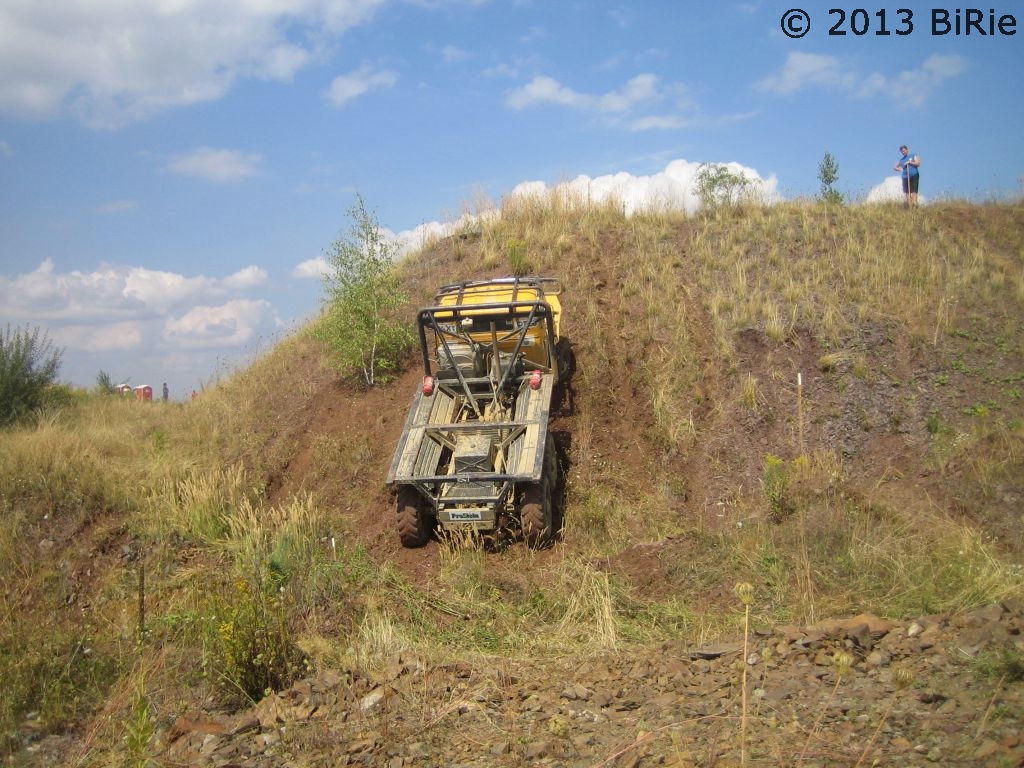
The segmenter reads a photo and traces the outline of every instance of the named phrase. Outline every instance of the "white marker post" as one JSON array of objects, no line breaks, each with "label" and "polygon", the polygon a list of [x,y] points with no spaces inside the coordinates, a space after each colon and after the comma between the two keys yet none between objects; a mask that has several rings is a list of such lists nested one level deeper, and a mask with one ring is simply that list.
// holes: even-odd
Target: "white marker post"
[{"label": "white marker post", "polygon": [[800,455],[804,456],[804,434],[802,408],[802,373],[798,372],[797,378],[798,388],[798,424],[799,446]]}]

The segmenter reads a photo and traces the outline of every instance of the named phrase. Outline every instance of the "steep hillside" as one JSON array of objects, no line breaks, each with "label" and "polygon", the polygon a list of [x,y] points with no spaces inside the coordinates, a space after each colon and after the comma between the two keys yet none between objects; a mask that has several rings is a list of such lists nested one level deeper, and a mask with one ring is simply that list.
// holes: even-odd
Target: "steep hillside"
[{"label": "steep hillside", "polygon": [[[1024,213],[1020,206],[935,205],[919,210],[792,205],[690,218],[664,214],[633,217],[557,199],[505,204],[500,220],[427,245],[399,267],[414,313],[440,283],[520,272],[561,278],[564,327],[578,361],[573,387],[551,422],[568,480],[561,537],[548,549],[487,551],[469,541],[433,541],[419,550],[400,547],[384,477],[420,375],[415,354],[397,379],[369,390],[338,378],[320,344],[303,331],[187,407],[117,415],[146,450],[107,461],[123,438],[103,438],[72,420],[68,437],[58,420],[35,433],[9,436],[9,474],[70,450],[105,480],[82,492],[80,466],[65,473],[85,512],[43,515],[54,500],[11,480],[2,509],[18,523],[2,544],[20,578],[3,581],[7,614],[27,622],[33,596],[58,582],[74,598],[53,610],[61,633],[88,625],[105,704],[39,716],[41,703],[9,704],[7,743],[15,764],[391,765],[857,765],[875,758],[900,764],[997,765],[1024,759],[1021,743],[1024,585]],[[0,647],[11,670],[27,640],[8,631]],[[30,447],[59,439],[62,449]],[[147,629],[132,648],[134,625]]]},{"label": "steep hillside", "polygon": [[[851,498],[851,504],[978,523],[1008,556],[1019,561],[1024,543],[1020,463],[1022,355],[1021,213],[1019,209],[955,208],[922,212],[886,211],[884,216],[924,218],[945,269],[962,274],[959,285],[942,286],[922,315],[910,312],[924,286],[882,274],[890,306],[857,305],[843,259],[860,259],[850,248],[879,249],[880,260],[925,258],[923,251],[887,253],[874,234],[863,231],[863,215],[800,210],[773,214],[751,224],[749,217],[645,222],[605,218],[606,229],[559,232],[553,244],[531,236],[531,222],[517,222],[522,231],[503,237],[527,243],[529,266],[564,280],[565,331],[579,360],[574,392],[552,424],[570,480],[565,536],[551,558],[593,547],[593,531],[586,531],[597,491],[625,507],[608,554],[638,590],[695,595],[693,587],[665,568],[685,557],[694,530],[702,535],[757,522],[790,523],[786,500],[765,499],[766,455],[791,463],[800,457],[834,477],[817,490]],[[289,427],[275,436],[290,446],[286,464],[268,475],[271,499],[305,491],[338,508],[350,534],[373,553],[409,568],[409,575],[435,573],[439,546],[403,553],[393,532],[391,499],[380,486],[420,373],[415,354],[402,378],[370,393],[338,381],[311,343],[296,374],[312,396],[265,406]],[[837,271],[809,291],[835,291],[830,298],[812,296],[787,308],[781,299],[772,318],[716,316],[720,275],[709,274],[705,253],[716,249],[727,290],[743,293],[727,270],[747,271],[750,306],[771,300],[756,294],[781,260],[810,263],[815,272]],[[404,267],[414,305],[428,302],[432,289],[443,282],[508,274],[507,259],[488,250],[489,237],[473,232],[428,246]],[[976,437],[998,453],[989,457],[957,448]],[[824,324],[834,311],[846,324],[836,335]],[[651,562],[641,554],[657,541],[660,552]],[[830,611],[871,607],[853,600]],[[977,296],[979,280],[989,284],[990,297]],[[326,455],[334,449],[341,458],[342,472]],[[963,274],[978,257],[977,276]],[[835,243],[845,224],[849,241]]]}]

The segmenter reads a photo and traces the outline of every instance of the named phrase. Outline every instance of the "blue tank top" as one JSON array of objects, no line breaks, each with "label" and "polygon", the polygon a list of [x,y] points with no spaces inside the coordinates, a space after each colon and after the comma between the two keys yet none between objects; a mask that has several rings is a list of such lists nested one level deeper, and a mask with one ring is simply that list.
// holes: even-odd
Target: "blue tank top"
[{"label": "blue tank top", "polygon": [[912,153],[908,153],[904,158],[901,154],[898,164],[902,170],[902,175],[904,179],[918,175],[919,172],[917,167],[908,163],[916,156]]}]

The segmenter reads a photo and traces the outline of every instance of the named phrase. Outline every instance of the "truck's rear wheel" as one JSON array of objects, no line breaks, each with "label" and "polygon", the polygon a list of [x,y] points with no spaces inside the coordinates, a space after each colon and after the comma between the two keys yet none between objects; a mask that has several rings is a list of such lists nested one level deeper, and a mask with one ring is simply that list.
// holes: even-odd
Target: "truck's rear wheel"
[{"label": "truck's rear wheel", "polygon": [[555,531],[555,493],[558,477],[558,461],[554,441],[549,434],[545,448],[544,469],[541,482],[527,486],[524,490],[521,501],[521,523],[525,541],[530,548],[537,549],[545,547],[553,538]]},{"label": "truck's rear wheel", "polygon": [[398,491],[396,506],[398,531],[402,545],[407,548],[414,548],[424,546],[429,539],[431,531],[430,521],[422,498],[415,488],[411,486],[401,486]]}]

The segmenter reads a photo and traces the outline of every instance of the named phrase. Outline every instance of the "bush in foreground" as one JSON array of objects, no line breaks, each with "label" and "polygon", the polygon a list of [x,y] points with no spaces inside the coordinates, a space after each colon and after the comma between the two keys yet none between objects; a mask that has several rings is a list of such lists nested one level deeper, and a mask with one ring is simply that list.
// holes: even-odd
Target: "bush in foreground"
[{"label": "bush in foreground", "polygon": [[0,335],[0,426],[12,423],[39,409],[45,404],[47,389],[55,382],[59,369],[62,350],[54,349],[47,335],[37,328],[13,329],[8,325]]}]

